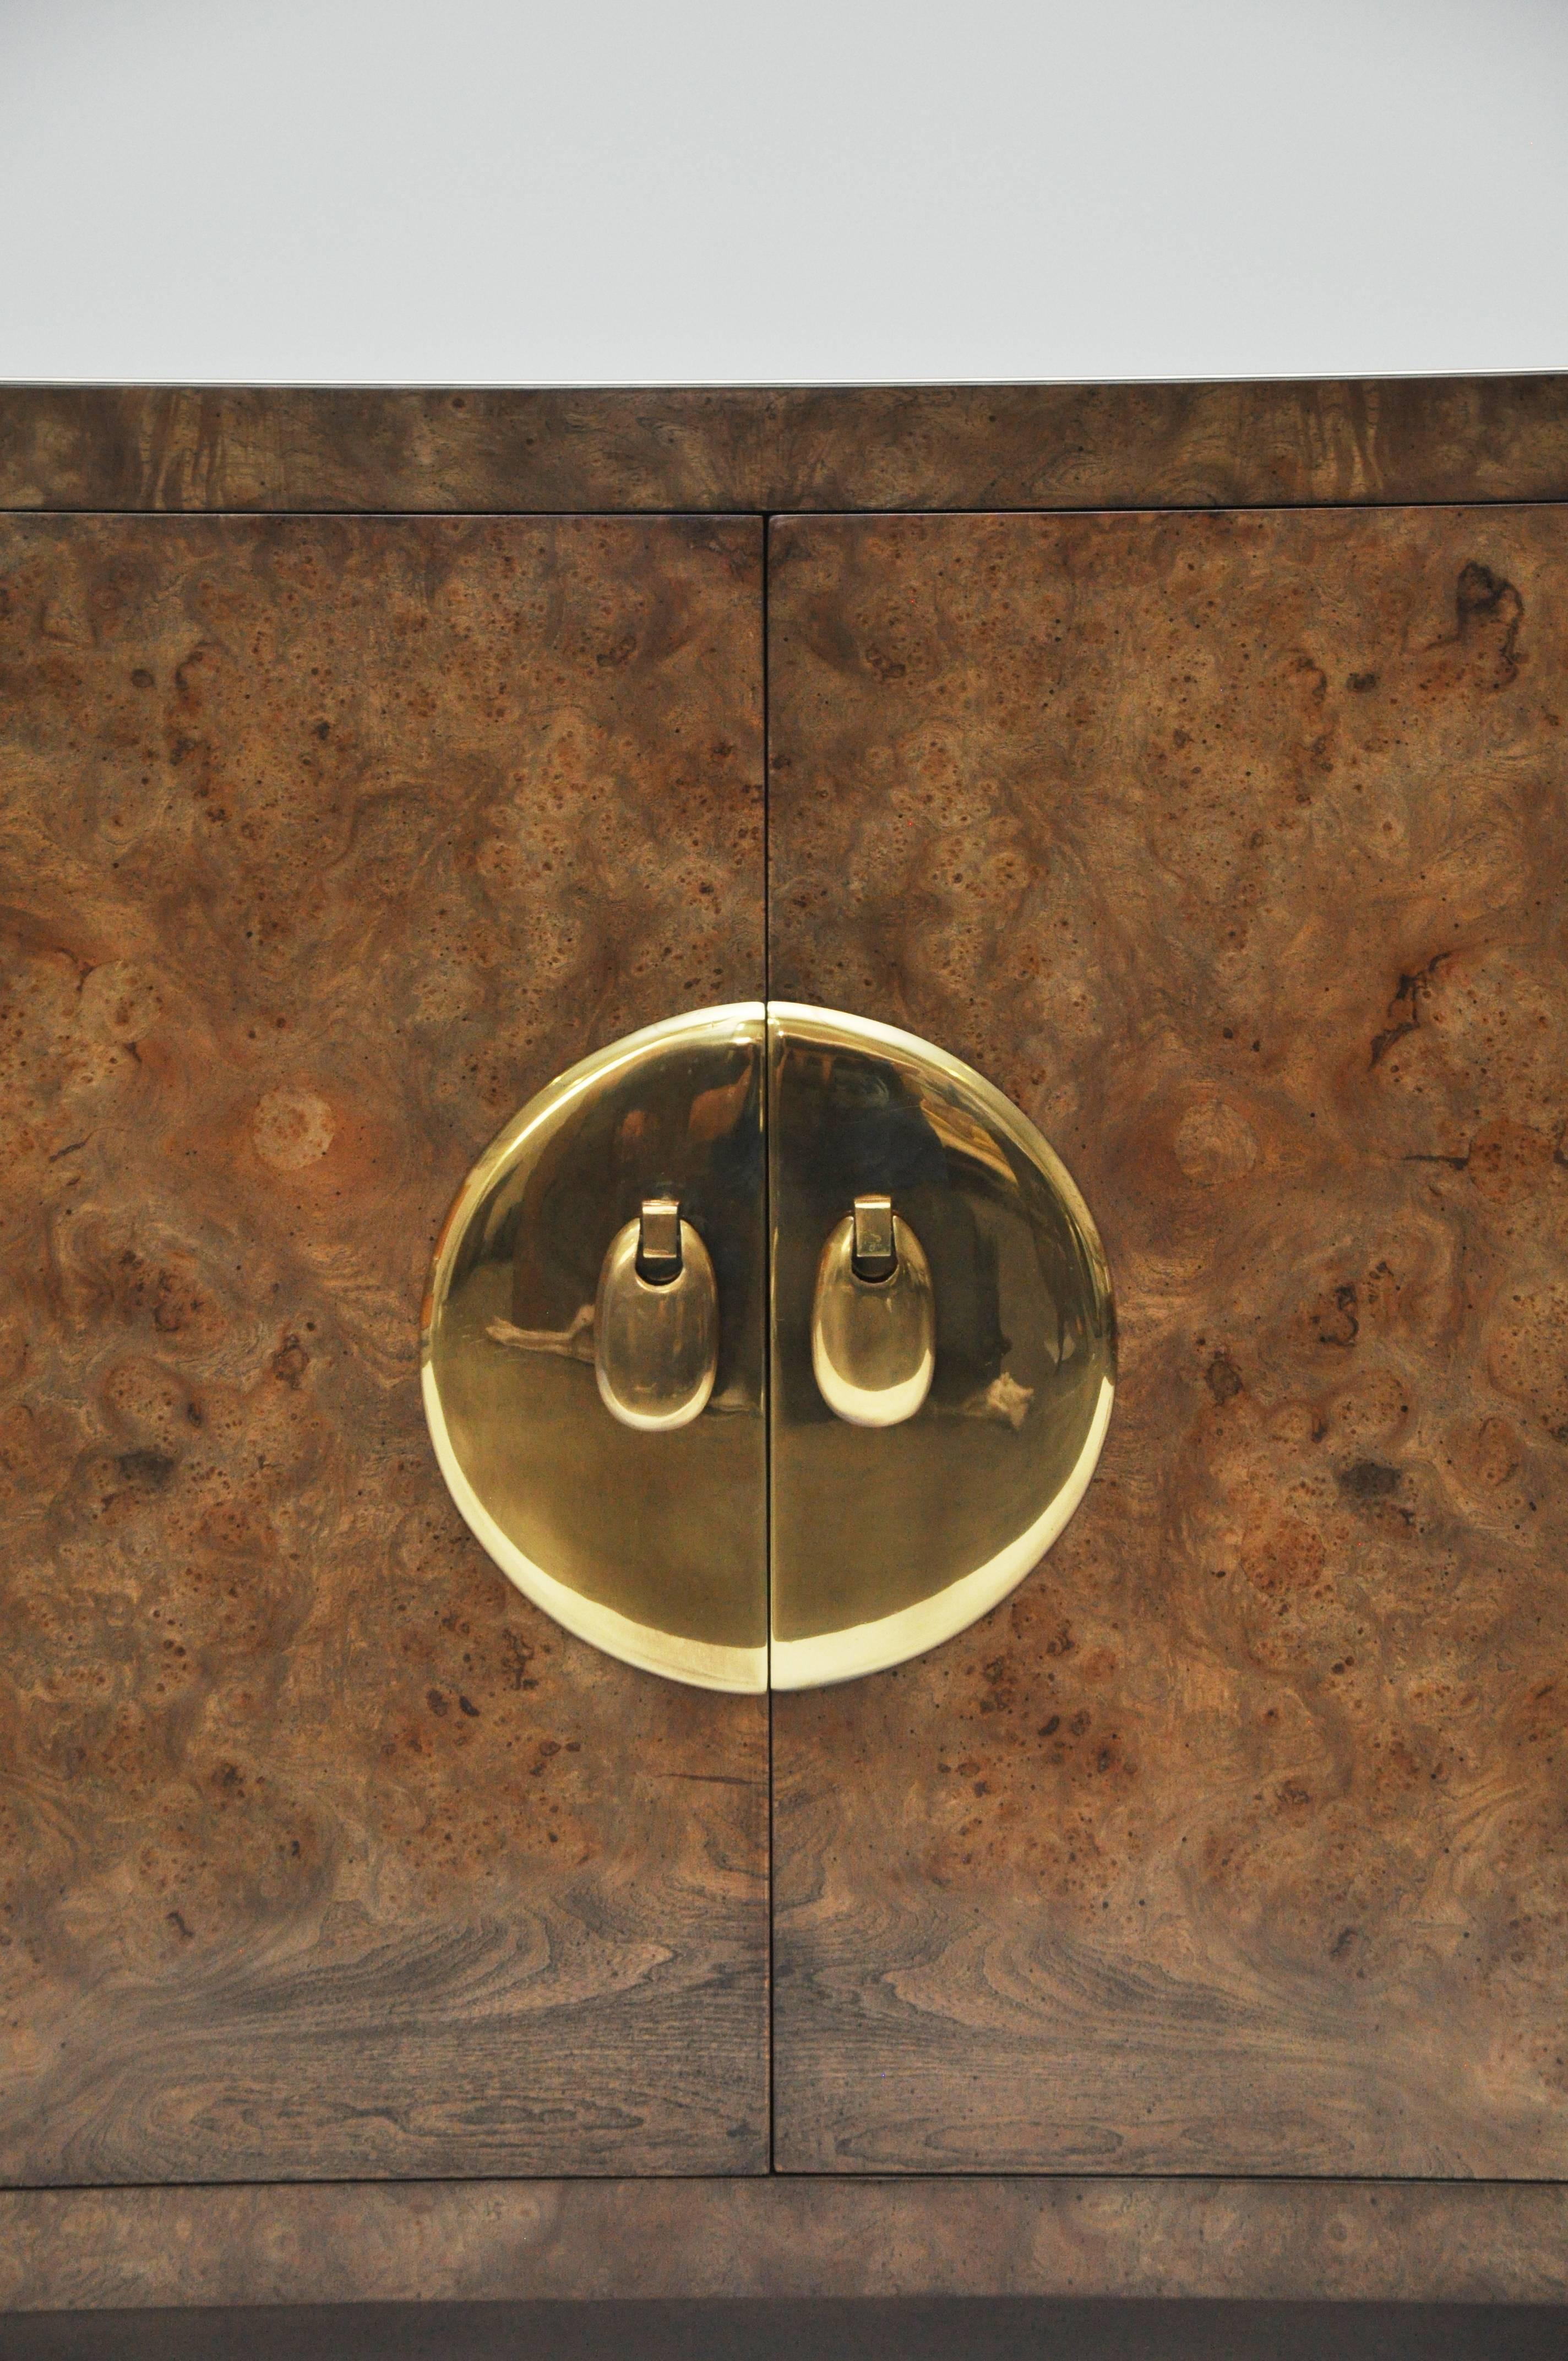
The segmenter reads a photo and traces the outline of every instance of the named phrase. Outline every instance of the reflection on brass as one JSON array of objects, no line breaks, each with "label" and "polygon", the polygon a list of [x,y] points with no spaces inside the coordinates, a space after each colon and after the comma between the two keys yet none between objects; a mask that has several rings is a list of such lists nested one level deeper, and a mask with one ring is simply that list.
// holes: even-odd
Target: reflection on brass
[{"label": "reflection on brass", "polygon": [[[768,1141],[773,1234],[771,1680],[784,1689],[836,1681],[895,1664],[944,1640],[997,1605],[1052,1544],[1087,1488],[1109,1422],[1114,1383],[1114,1323],[1109,1272],[1093,1221],[1066,1170],[1025,1117],[980,1075],[931,1045],[868,1020],[787,1004],[770,1004]],[[843,1208],[876,1196],[890,1200],[900,1272],[916,1237],[923,1251],[935,1363],[922,1401],[897,1423],[868,1429],[832,1398],[847,1364],[831,1307],[858,1314],[880,1283],[854,1280],[855,1217]]]},{"label": "reflection on brass", "polygon": [[934,1366],[934,1316],[929,1266],[916,1236],[894,1213],[886,1194],[857,1197],[853,1213],[839,1223],[828,1237],[818,1266],[811,1318],[812,1370],[823,1399],[838,1417],[852,1425],[880,1429],[900,1423],[917,1412],[930,1387]]},{"label": "reflection on brass", "polygon": [[[461,1189],[438,1241],[425,1307],[422,1375],[427,1418],[444,1477],[468,1525],[505,1574],[568,1630],[632,1664],[701,1686],[757,1692],[766,1686],[762,1006],[751,1003],[674,1018],[613,1044],[558,1078],[504,1128]],[[659,1246],[679,1246],[680,1271],[661,1286]],[[649,1277],[635,1268],[644,1240]]]},{"label": "reflection on brass", "polygon": [[625,1225],[613,1239],[602,1267],[592,1320],[598,1389],[606,1410],[628,1427],[650,1433],[671,1432],[699,1417],[711,1395],[717,1366],[718,1330],[716,1279],[712,1262],[698,1233],[679,1217],[675,1200],[650,1200],[640,1217]]}]

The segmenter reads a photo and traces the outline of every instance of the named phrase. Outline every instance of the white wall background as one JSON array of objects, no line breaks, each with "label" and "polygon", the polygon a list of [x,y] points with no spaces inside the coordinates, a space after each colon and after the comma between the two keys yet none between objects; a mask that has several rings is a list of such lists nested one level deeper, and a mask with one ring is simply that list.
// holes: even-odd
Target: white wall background
[{"label": "white wall background", "polygon": [[0,0],[0,375],[10,379],[561,383],[1181,377],[1530,369],[1568,367],[1568,0]]}]

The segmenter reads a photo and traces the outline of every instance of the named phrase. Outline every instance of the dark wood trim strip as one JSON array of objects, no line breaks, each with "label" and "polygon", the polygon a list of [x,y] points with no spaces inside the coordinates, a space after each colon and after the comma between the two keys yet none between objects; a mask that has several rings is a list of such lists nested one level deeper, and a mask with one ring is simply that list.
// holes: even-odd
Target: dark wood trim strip
[{"label": "dark wood trim strip", "polygon": [[193,2305],[567,2299],[990,2295],[1548,2301],[1568,2298],[1568,2185],[973,2178],[888,2180],[773,2179],[297,2184],[0,2193],[0,2310],[35,2311]]},{"label": "dark wood trim strip", "polygon": [[693,2355],[721,2355],[729,2361],[1034,2361],[1060,2354],[1085,2361],[1561,2361],[1568,2335],[1568,2307],[1543,2305],[1119,2301],[1093,2299],[937,2299],[641,2301],[302,2305],[12,2313],[4,2320],[5,2361],[274,2361],[315,2354],[345,2361],[494,2361],[505,2355],[555,2361],[690,2361]]},{"label": "dark wood trim strip", "polygon": [[1563,500],[1568,497],[1568,374],[1514,377],[1165,385],[604,390],[0,387],[0,508],[80,511],[738,511],[1163,507]]}]

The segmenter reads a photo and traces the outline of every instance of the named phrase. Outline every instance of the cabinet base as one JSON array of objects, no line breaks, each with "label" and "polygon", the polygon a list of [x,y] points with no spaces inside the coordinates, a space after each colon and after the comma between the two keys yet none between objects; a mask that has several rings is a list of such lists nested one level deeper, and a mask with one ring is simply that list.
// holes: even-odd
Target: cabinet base
[{"label": "cabinet base", "polygon": [[200,2306],[639,2300],[999,2297],[1550,2303],[1568,2301],[1568,2184],[969,2177],[891,2179],[775,2178],[291,2184],[0,2191],[0,2311],[30,2312]]}]

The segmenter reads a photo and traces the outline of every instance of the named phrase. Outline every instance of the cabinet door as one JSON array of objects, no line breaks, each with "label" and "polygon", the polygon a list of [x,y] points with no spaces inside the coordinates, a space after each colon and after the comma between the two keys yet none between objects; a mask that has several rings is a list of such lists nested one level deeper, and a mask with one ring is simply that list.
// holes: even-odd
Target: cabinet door
[{"label": "cabinet door", "polygon": [[434,1233],[460,1180],[500,1124],[564,1066],[639,1024],[762,991],[761,528],[752,521],[80,518],[0,524],[0,745],[5,903],[3,1532],[0,2171],[16,2181],[758,2170],[766,2161],[766,1700],[677,1687],[575,1642],[512,1589],[468,1536],[442,1484],[420,1409],[418,1313]]},{"label": "cabinet door", "polygon": [[1558,508],[782,521],[772,532],[770,696],[773,990],[905,1025],[970,1060],[1017,1101],[1065,1158],[1102,1228],[1118,1298],[1121,1381],[1109,1442],[1087,1499],[1048,1557],[988,1620],[905,1668],[774,1704],[777,2158],[791,2168],[1554,2176],[1568,2169],[1562,1965],[1568,1931],[1568,1084],[1564,1084],[1568,520]]}]

